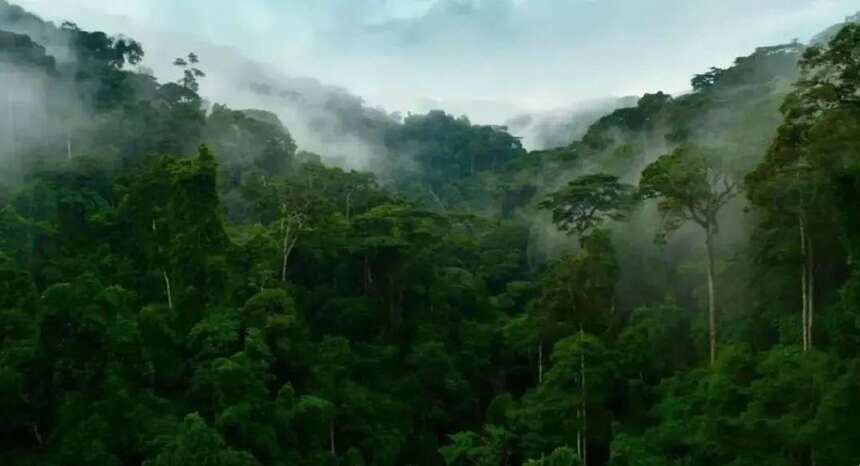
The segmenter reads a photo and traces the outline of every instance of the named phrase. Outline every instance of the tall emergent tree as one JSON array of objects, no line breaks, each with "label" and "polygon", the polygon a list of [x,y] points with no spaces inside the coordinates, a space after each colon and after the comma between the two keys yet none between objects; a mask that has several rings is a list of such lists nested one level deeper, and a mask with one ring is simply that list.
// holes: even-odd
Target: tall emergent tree
[{"label": "tall emergent tree", "polygon": [[184,75],[177,82],[184,88],[194,92],[199,92],[199,84],[198,79],[207,76],[198,66],[199,64],[199,57],[193,52],[191,52],[187,55],[187,59],[180,57],[174,60],[173,65],[182,69]]},{"label": "tall emergent tree", "polygon": [[721,209],[738,193],[738,182],[720,166],[717,150],[693,145],[683,145],[671,153],[662,156],[643,171],[639,186],[640,194],[645,198],[659,199],[658,208],[662,216],[660,235],[664,237],[680,228],[684,223],[692,222],[704,229],[707,261],[710,364],[714,364],[717,354],[717,315],[715,297],[714,239],[719,230],[718,215]]},{"label": "tall emergent tree", "polygon": [[[578,177],[540,203],[538,208],[551,210],[553,223],[562,231],[579,236],[581,244],[588,254],[585,259],[575,263],[582,265],[575,269],[580,272],[588,271],[588,278],[575,283],[568,283],[565,288],[570,289],[574,287],[589,288],[591,292],[603,287],[603,292],[594,295],[609,295],[612,301],[613,289],[618,277],[616,273],[599,273],[603,270],[617,271],[614,257],[607,261],[601,259],[601,254],[594,254],[599,250],[612,251],[608,234],[598,229],[606,222],[612,220],[618,221],[627,218],[635,202],[634,187],[620,182],[618,177],[609,174],[597,173]],[[588,420],[586,372],[586,357],[584,351],[579,351],[578,380],[580,392],[579,406],[577,410],[577,457],[583,465],[587,464],[587,444]],[[542,338],[538,347],[539,360],[539,381],[542,382],[543,366],[542,362],[543,346]],[[588,267],[588,257],[597,258],[598,267]],[[584,338],[583,322],[585,318],[583,315],[580,319],[580,339]],[[594,248],[600,244],[603,248]]]},{"label": "tall emergent tree", "polygon": [[552,194],[538,206],[542,209],[551,210],[553,221],[561,231],[579,236],[582,241],[589,232],[599,227],[605,222],[611,220],[622,220],[626,218],[633,204],[633,197],[634,188],[619,181],[618,177],[607,174],[599,173],[579,177],[568,183],[568,185]]},{"label": "tall emergent tree", "polygon": [[792,256],[800,258],[802,343],[805,350],[811,349],[816,298],[817,247],[829,241],[836,244],[841,233],[850,263],[857,241],[856,205],[858,172],[856,143],[860,118],[860,60],[857,55],[860,45],[860,25],[848,24],[827,45],[808,48],[800,62],[801,78],[780,109],[785,119],[763,162],[747,178],[750,198],[762,216],[762,222],[771,231],[796,233],[789,235],[792,246],[799,244],[799,251]]}]

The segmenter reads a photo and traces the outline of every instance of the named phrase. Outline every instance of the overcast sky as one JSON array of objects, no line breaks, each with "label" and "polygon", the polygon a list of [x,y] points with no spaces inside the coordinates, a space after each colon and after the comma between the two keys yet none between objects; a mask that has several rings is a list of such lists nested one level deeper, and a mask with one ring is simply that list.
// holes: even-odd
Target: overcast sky
[{"label": "overcast sky", "polygon": [[422,110],[428,106],[441,106],[458,113],[549,109],[592,98],[660,90],[675,92],[686,90],[690,76],[713,65],[726,66],[737,56],[750,53],[756,46],[787,42],[795,38],[805,40],[860,8],[856,0],[109,0],[18,0],[20,4],[50,20],[71,19],[85,28],[119,32],[129,24],[190,36],[219,45],[232,46],[253,59],[269,62],[290,75],[314,76],[325,82],[340,85],[389,110]]}]

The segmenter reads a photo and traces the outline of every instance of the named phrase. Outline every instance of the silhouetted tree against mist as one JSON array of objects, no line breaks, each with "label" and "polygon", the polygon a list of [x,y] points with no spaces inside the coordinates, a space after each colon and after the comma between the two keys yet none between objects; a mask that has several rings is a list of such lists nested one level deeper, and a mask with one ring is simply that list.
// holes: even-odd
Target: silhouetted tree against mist
[{"label": "silhouetted tree against mist", "polygon": [[196,93],[199,91],[199,79],[205,77],[206,75],[202,70],[197,67],[199,63],[199,57],[194,53],[192,52],[187,55],[187,59],[181,57],[174,59],[173,65],[179,67],[183,72],[183,76],[177,81],[183,87]]},{"label": "silhouetted tree against mist", "polygon": [[722,75],[725,71],[724,69],[716,67],[711,67],[709,71],[705,73],[695,75],[691,80],[691,85],[694,90],[699,91],[707,90],[718,84]]},{"label": "silhouetted tree against mist", "polygon": [[715,273],[714,238],[719,229],[718,216],[720,210],[738,193],[738,182],[720,166],[717,150],[689,145],[685,145],[668,154],[662,156],[643,171],[639,186],[639,192],[645,198],[655,198],[659,200],[658,208],[663,218],[660,235],[664,236],[673,232],[687,222],[693,222],[705,230],[705,242],[707,257],[708,301],[709,325],[710,361],[713,365],[717,356],[717,314],[715,298]]},{"label": "silhouetted tree against mist", "polygon": [[617,176],[605,174],[593,174],[579,177],[572,181],[565,187],[555,192],[539,204],[540,209],[551,210],[553,223],[562,231],[579,236],[582,241],[589,231],[599,227],[607,221],[612,220],[618,221],[627,218],[634,203],[634,187],[620,182]]}]

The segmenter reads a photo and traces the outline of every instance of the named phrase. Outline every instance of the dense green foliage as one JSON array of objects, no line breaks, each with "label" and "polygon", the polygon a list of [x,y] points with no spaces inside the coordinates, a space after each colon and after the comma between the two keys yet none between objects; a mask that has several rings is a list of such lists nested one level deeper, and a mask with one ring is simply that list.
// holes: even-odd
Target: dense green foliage
[{"label": "dense green foliage", "polygon": [[[678,97],[656,92],[595,122],[583,138],[555,150],[527,153],[504,128],[483,126],[436,111],[365,128],[386,148],[376,175],[324,165],[321,156],[301,151],[275,114],[204,103],[205,61],[192,54],[177,60],[177,80],[169,83],[132,69],[145,53],[139,43],[66,24],[58,28],[0,0],[0,59],[0,68],[38,99],[22,102],[6,91],[5,102],[18,118],[0,117],[3,168],[0,186],[0,464],[19,465],[580,465],[842,465],[860,462],[860,204],[860,26],[848,24],[827,44],[808,48],[796,43],[759,49],[727,69],[713,69],[693,79],[694,93]],[[73,52],[50,56],[40,43]]]}]

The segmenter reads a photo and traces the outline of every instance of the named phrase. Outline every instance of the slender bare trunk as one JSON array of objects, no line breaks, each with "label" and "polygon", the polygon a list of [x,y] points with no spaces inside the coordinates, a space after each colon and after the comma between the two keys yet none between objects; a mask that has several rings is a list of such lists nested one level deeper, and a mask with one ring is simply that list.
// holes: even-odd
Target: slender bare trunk
[{"label": "slender bare trunk", "polygon": [[[581,390],[582,418],[582,452],[581,461],[583,466],[587,466],[587,388],[587,384],[585,367],[585,358],[584,345],[580,353],[580,368]],[[584,332],[581,325],[580,332],[580,340],[581,344],[584,344]]]},{"label": "slender bare trunk", "polygon": [[66,143],[67,155],[67,159],[70,160],[72,159],[72,146],[71,135],[71,131],[69,128],[67,131],[67,139]]},{"label": "slender bare trunk", "polygon": [[430,193],[436,202],[440,207],[440,208],[444,210],[445,206],[441,199],[439,197],[435,192],[432,187],[428,187],[428,189]]},{"label": "slender bare trunk", "polygon": [[538,345],[538,380],[539,384],[542,384],[543,376],[543,344],[541,341]]},{"label": "slender bare trunk", "polygon": [[335,436],[334,429],[334,421],[331,421],[329,425],[330,443],[330,448],[331,454],[332,456],[336,456]]},{"label": "slender bare trunk", "polygon": [[39,428],[38,423],[33,423],[32,428],[34,436],[36,439],[39,445],[43,445],[43,439],[39,430]]},{"label": "slender bare trunk", "polygon": [[15,122],[13,114],[12,93],[12,88],[15,86],[8,86],[6,95],[7,119],[7,126],[9,133],[9,143],[12,156],[15,155],[16,149],[16,133]]},{"label": "slender bare trunk", "polygon": [[715,298],[715,273],[713,243],[713,232],[711,226],[707,225],[706,232],[707,265],[708,295],[709,342],[710,348],[710,364],[714,366],[717,356],[717,322]]},{"label": "slender bare trunk", "polygon": [[349,224],[350,219],[351,209],[351,199],[352,191],[351,191],[347,193],[345,202],[346,206],[346,219]]},{"label": "slender bare trunk", "polygon": [[371,268],[368,256],[366,254],[364,257],[364,289],[366,294],[369,293],[371,285],[373,284],[372,268]]},{"label": "slender bare trunk", "polygon": [[815,301],[815,263],[813,243],[807,234],[807,257],[806,266],[808,277],[808,289],[807,296],[808,302],[806,306],[807,310],[807,328],[806,332],[808,349],[811,349],[813,345],[813,332]]},{"label": "slender bare trunk", "polygon": [[282,256],[281,279],[282,283],[286,283],[286,274],[289,257],[298,239],[297,235],[292,237],[291,234],[292,227],[288,224],[284,230],[284,235],[282,245]]},{"label": "slender bare trunk", "polygon": [[805,223],[802,215],[799,215],[799,222],[800,241],[801,251],[801,282],[802,304],[802,348],[805,353],[809,348],[809,344],[808,331],[809,327],[808,322],[808,306],[809,302],[808,297],[808,279],[809,277],[807,263],[807,243]]},{"label": "slender bare trunk", "polygon": [[166,293],[169,307],[169,309],[173,310],[173,303],[171,287],[171,283],[168,275],[166,269],[162,269],[164,282],[165,282]]},{"label": "slender bare trunk", "polygon": [[284,233],[284,239],[281,251],[283,255],[283,258],[281,262],[281,283],[286,282],[287,280],[287,260],[289,255],[290,243],[290,227],[288,226],[285,228],[282,226]]},{"label": "slender bare trunk", "polygon": [[[166,268],[162,268],[162,273],[165,286],[169,309],[173,310],[173,301],[172,297],[171,284]],[[154,234],[158,232],[156,222],[153,217],[151,220],[151,229]]]}]

